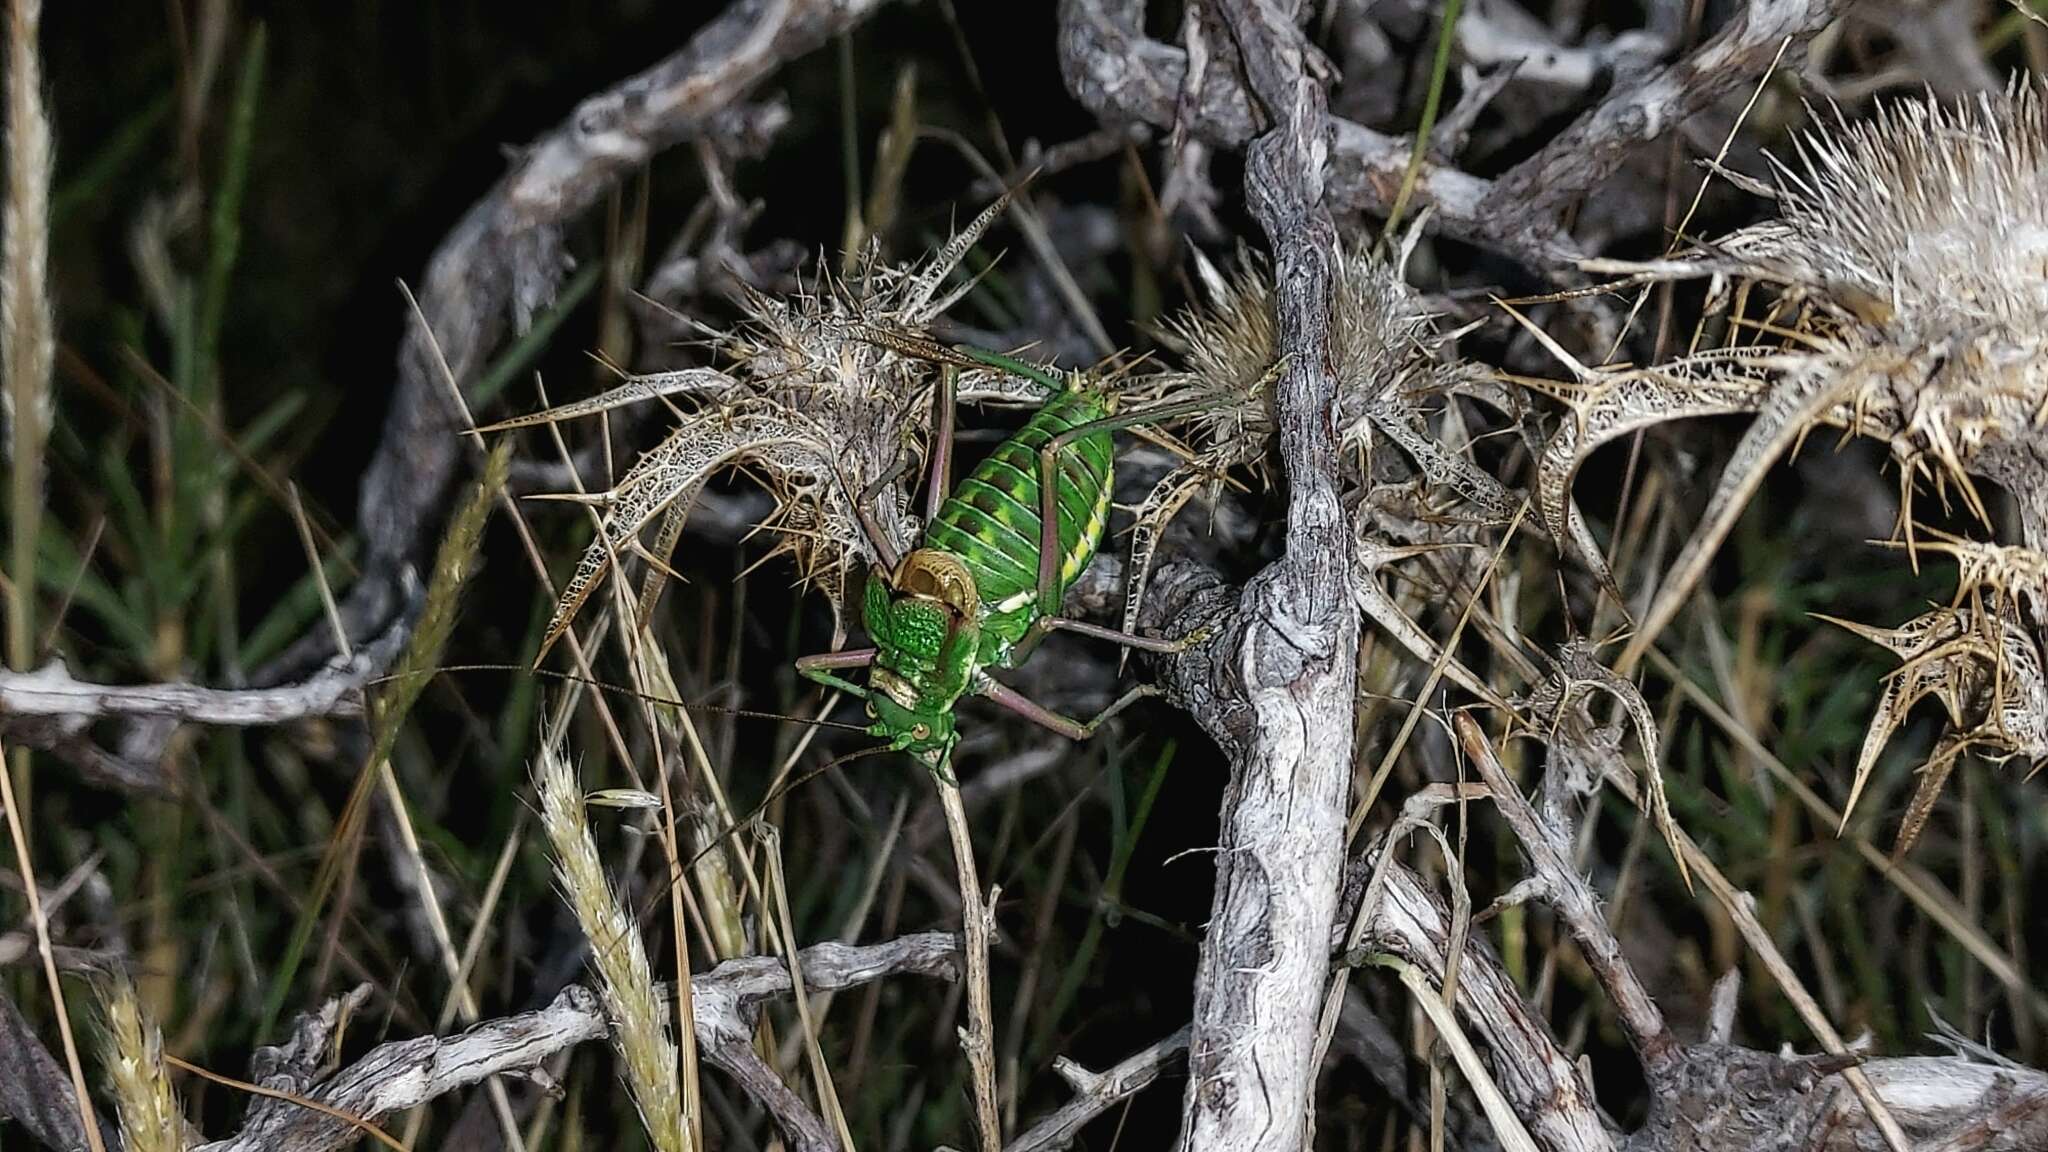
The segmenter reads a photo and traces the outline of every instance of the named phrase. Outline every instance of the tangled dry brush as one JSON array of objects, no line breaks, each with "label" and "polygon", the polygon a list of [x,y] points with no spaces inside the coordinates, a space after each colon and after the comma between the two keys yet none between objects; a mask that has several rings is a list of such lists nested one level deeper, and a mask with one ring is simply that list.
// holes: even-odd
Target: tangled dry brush
[{"label": "tangled dry brush", "polygon": [[[325,1058],[356,999],[336,1001],[258,1063],[317,1110],[258,1107],[243,1135],[207,1147],[339,1148],[371,1121],[487,1080],[502,1130],[519,1139],[500,1078],[609,1035],[635,1110],[657,1149],[696,1149],[708,1119],[692,1078],[700,1047],[802,1152],[837,1148],[850,1131],[813,1020],[835,990],[908,973],[965,982],[973,1129],[984,1152],[1059,1148],[1185,1056],[1184,1147],[1305,1147],[1330,1045],[1394,1052],[1374,1073],[1423,1130],[1481,1149],[2024,1149],[2048,1139],[2048,1078],[1955,1036],[1948,1056],[1876,1058],[1840,1036],[1720,862],[1688,832],[1663,717],[1639,684],[1646,667],[1683,687],[1668,648],[1711,623],[1714,560],[1779,463],[1809,441],[1873,440],[1897,475],[1893,565],[1953,568],[1948,599],[1904,619],[1825,618],[1891,653],[1836,821],[1845,826],[1902,726],[1931,698],[1946,722],[1897,818],[1896,861],[1935,823],[1948,780],[1971,756],[2029,772],[2048,759],[2048,91],[2030,78],[1976,96],[1887,98],[1859,118],[1819,101],[1783,155],[1711,168],[1763,221],[1640,260],[1587,257],[1545,212],[1501,220],[1493,194],[1614,172],[1621,153],[1727,92],[1707,64],[1763,76],[1774,53],[1825,25],[1833,6],[1751,2],[1693,57],[1653,74],[1623,68],[1633,39],[1597,48],[1630,117],[1593,115],[1493,185],[1448,167],[1490,91],[1475,73],[1427,148],[1333,119],[1325,89],[1333,68],[1279,3],[1193,4],[1178,48],[1153,42],[1103,4],[1061,5],[1068,87],[1107,121],[1105,156],[1169,131],[1166,186],[1216,242],[1186,248],[1190,300],[1147,329],[1148,356],[1108,355],[1083,333],[1012,330],[996,351],[1086,374],[1124,408],[1200,408],[1125,434],[1118,530],[1069,606],[1126,630],[1188,640],[1184,651],[1079,659],[1060,673],[1092,687],[1126,677],[1154,685],[1220,748],[1230,770],[1191,1022],[1100,1075],[1061,1059],[1073,1098],[1034,1125],[1018,1124],[1018,1046],[989,1007],[990,941],[1018,928],[978,878],[961,788],[938,780],[961,883],[925,885],[966,930],[799,950],[774,832],[747,840],[666,662],[645,650],[697,513],[758,488],[765,564],[831,605],[834,648],[850,643],[861,584],[920,539],[918,486],[947,423],[935,346],[964,331],[978,244],[1013,223],[1050,284],[1069,283],[1024,167],[978,192],[987,205],[929,256],[903,263],[877,235],[832,265],[788,276],[733,247],[747,225],[719,147],[700,153],[718,221],[687,275],[717,307],[645,309],[677,367],[627,373],[599,394],[461,432],[517,448],[595,530],[556,596],[540,648],[585,683],[599,635],[616,637],[646,700],[645,732],[604,713],[608,740],[688,770],[586,796],[563,740],[569,693],[537,759],[538,816],[599,991],[570,985],[542,1009],[374,1049],[340,1070]],[[773,63],[846,27],[875,4],[737,6],[674,63],[592,102],[471,216],[433,283],[461,286],[466,243],[557,259],[565,214],[673,135],[641,124],[647,87],[722,93],[689,132],[773,133],[787,117],[738,102]],[[1601,795],[1632,802],[1677,876],[1779,988],[1816,1055],[1738,1045],[1733,968],[1697,1034],[1682,1035],[1585,874]],[[129,722],[164,746],[180,724],[274,722],[342,712],[302,684],[247,691],[100,689],[55,666],[0,681],[15,738],[90,757],[94,723]],[[1641,1108],[1625,1129],[1551,1012],[1552,960],[1533,978],[1490,932],[1527,908],[1545,908],[1644,1074]],[[1605,446],[1709,415],[1747,420],[1703,498],[1641,496],[1635,451],[1608,524],[1580,510],[1574,484]],[[431,669],[449,632],[456,578],[423,597],[404,566],[382,613],[328,605],[354,710],[375,671]],[[126,1147],[193,1147],[157,1032],[126,984],[109,984],[107,1066]],[[638,894],[680,892],[729,918],[694,939],[676,913],[674,992],[589,818],[593,801],[639,816],[665,878]],[[408,363],[397,428],[430,427],[445,482],[458,426],[444,396],[490,348],[429,293],[415,344],[478,342]],[[2026,1015],[2048,1015],[2021,961],[1956,915],[1934,881],[1902,868],[1889,881],[1951,929]],[[1523,297],[1415,288],[1442,280],[1444,236],[1516,262],[1558,290]],[[1473,909],[1463,810],[1484,800],[1519,848],[1489,908]],[[570,445],[612,444],[601,417],[652,411],[664,425],[614,482],[591,484]],[[1207,158],[1243,147],[1246,207],[1271,256],[1215,230]],[[1351,984],[1364,966],[1396,971],[1435,1037],[1409,1046]],[[962,405],[1024,410],[1044,399],[1042,381],[975,366],[956,379]],[[1635,331],[1643,303],[1657,293],[1681,321],[1668,352]],[[467,570],[501,476],[502,455],[472,500],[458,572]],[[380,777],[399,720],[372,708],[379,742],[358,788]],[[1383,235],[1350,207],[1398,217],[1413,194],[1419,218]],[[1398,798],[1393,768],[1406,755],[1436,766]],[[1666,550],[1641,525],[1675,516],[1683,542]],[[513,195],[554,163],[557,196]],[[925,834],[899,810],[884,848]],[[794,744],[773,784],[784,783],[821,728]],[[1408,1051],[1428,1066],[1427,1092],[1407,1084]],[[859,895],[850,941],[873,906],[879,878]],[[712,1126],[740,1133],[762,1122],[735,1112]],[[669,776],[712,793],[671,798]],[[691,973],[694,945],[718,965]]]}]

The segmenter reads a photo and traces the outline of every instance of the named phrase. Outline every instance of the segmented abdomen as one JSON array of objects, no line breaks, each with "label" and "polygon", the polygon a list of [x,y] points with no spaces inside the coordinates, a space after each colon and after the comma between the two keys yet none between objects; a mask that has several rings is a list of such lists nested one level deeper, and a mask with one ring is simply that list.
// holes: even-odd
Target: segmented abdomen
[{"label": "segmented abdomen", "polygon": [[[1085,389],[1060,392],[955,487],[926,531],[925,544],[958,555],[974,577],[988,627],[1019,634],[1037,614],[1058,608],[1035,604],[1040,540],[1040,450],[1056,435],[1109,414],[1100,393]],[[1063,446],[1059,454],[1058,505],[1058,591],[1062,594],[1092,560],[1107,522],[1113,478],[1113,441],[1109,431],[1089,433]]]}]

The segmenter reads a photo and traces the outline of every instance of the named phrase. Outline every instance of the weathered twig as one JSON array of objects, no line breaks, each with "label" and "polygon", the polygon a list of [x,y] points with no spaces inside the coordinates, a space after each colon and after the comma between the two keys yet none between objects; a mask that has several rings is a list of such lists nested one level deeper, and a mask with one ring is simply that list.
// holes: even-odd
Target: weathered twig
[{"label": "weathered twig", "polygon": [[1611,94],[1535,154],[1496,180],[1479,205],[1481,213],[1524,213],[1547,220],[1612,174],[1638,146],[1658,137],[1728,93],[1751,84],[1777,58],[1783,41],[1792,41],[1792,58],[1846,5],[1840,0],[1751,0],[1726,26],[1687,57]]},{"label": "weathered twig", "polygon": [[[609,1028],[597,995],[581,985],[568,987],[544,1009],[493,1020],[450,1037],[429,1036],[381,1045],[318,1085],[310,1085],[306,1052],[316,1064],[344,1012],[337,1006],[301,1025],[293,1043],[268,1052],[257,1076],[263,1086],[298,1093],[351,1116],[368,1121],[417,1106],[491,1076],[526,1072],[566,1048],[602,1037]],[[756,1055],[738,1053],[752,1041],[754,1014],[762,1003],[787,993],[792,985],[787,967],[771,956],[729,961],[691,980],[693,1022],[706,1055],[759,1096],[795,1147],[811,1152],[837,1147],[810,1107],[786,1088],[772,1092]],[[799,953],[807,987],[837,990],[891,975],[915,974],[955,980],[959,966],[959,945],[951,934],[923,933],[868,947],[821,943]],[[325,1152],[351,1144],[362,1133],[339,1119],[286,1101],[266,1100],[251,1110],[249,1123],[233,1137],[201,1146],[198,1152]]]},{"label": "weathered twig", "polygon": [[996,892],[992,889],[985,899],[980,889],[969,822],[957,782],[947,777],[936,780],[958,876],[963,932],[968,1023],[958,1031],[962,1049],[968,1061],[979,1143],[984,1152],[996,1152],[1001,1146],[1001,1114],[997,1106],[992,1004],[989,983],[989,951]]},{"label": "weathered twig", "polygon": [[[1601,1117],[1589,1086],[1584,1082],[1543,1019],[1534,1014],[1484,936],[1470,937],[1461,957],[1458,979],[1458,1005],[1473,1037],[1483,1040],[1493,1057],[1493,1077],[1508,1102],[1542,1147],[1553,1152],[1608,1152],[1616,1147],[1616,1139]],[[1390,952],[1419,967],[1440,982],[1447,961],[1451,931],[1451,914],[1408,867],[1389,861],[1381,875],[1377,903],[1369,911],[1363,940],[1366,949]],[[1384,848],[1377,842],[1367,847],[1364,859],[1380,860]]]},{"label": "weathered twig", "polygon": [[[1060,61],[1067,86],[1082,103],[1104,119],[1143,122],[1162,129],[1179,128],[1200,139],[1225,147],[1242,148],[1259,130],[1251,99],[1228,68],[1204,68],[1198,92],[1186,93],[1187,51],[1146,37],[1140,32],[1142,4],[1103,0],[1063,0],[1060,16]],[[1329,196],[1335,204],[1384,212],[1394,200],[1412,151],[1409,143],[1347,120],[1333,118],[1334,137],[1329,146]],[[1491,186],[1487,181],[1446,165],[1426,164],[1416,184],[1416,202],[1436,206],[1438,226],[1451,234],[1539,258],[1539,262],[1569,262],[1571,245],[1556,232],[1539,237],[1492,235],[1504,221],[1484,222],[1477,211]]]},{"label": "weathered twig", "polygon": [[[1755,0],[1691,56],[1620,87],[1539,152],[1492,181],[1443,163],[1424,163],[1414,189],[1415,204],[1434,206],[1434,226],[1447,234],[1508,253],[1542,268],[1567,266],[1578,246],[1557,226],[1557,214],[1614,172],[1635,148],[1656,138],[1727,93],[1753,82],[1788,37],[1800,48],[1844,6],[1839,0]],[[1140,32],[1142,4],[1123,0],[1064,0],[1061,9],[1061,64],[1068,88],[1102,118],[1180,128],[1219,145],[1241,147],[1259,130],[1251,99],[1228,69],[1203,69],[1197,92],[1185,92],[1190,60],[1187,51],[1146,37]],[[1332,204],[1384,213],[1397,194],[1413,148],[1410,142],[1345,119],[1333,118],[1329,155],[1329,197]]]},{"label": "weathered twig", "polygon": [[[1460,961],[1458,1005],[1470,1035],[1491,1053],[1494,1079],[1540,1146],[1553,1152],[1624,1147],[1631,1152],[1755,1152],[1759,1149],[1812,1149],[1821,1152],[1881,1152],[1885,1138],[1838,1074],[1845,1066],[1842,1058],[1779,1056],[1711,1039],[1681,1047],[1665,1067],[1672,1099],[1623,1142],[1605,1127],[1592,1096],[1543,1020],[1533,1015],[1489,945],[1475,938]],[[1866,1060],[1858,1070],[1898,1123],[1918,1140],[1935,1141],[1946,1152],[1968,1148],[2007,1152],[2043,1146],[2048,1128],[2048,1074],[1945,1056]],[[1450,913],[1404,865],[1391,864],[1368,922],[1365,947],[1392,952],[1439,978],[1450,931]]]},{"label": "weathered twig", "polygon": [[1555,909],[1610,998],[1655,1088],[1676,1057],[1676,1043],[1659,1009],[1625,957],[1591,887],[1572,863],[1570,831],[1542,820],[1499,761],[1488,738],[1469,714],[1459,713],[1453,721],[1460,745],[1490,790],[1496,806],[1521,843],[1531,863],[1530,892]]},{"label": "weathered twig", "polygon": [[1070,1147],[1085,1124],[1156,1081],[1166,1066],[1187,1050],[1190,1032],[1185,1027],[1097,1074],[1062,1056],[1055,1060],[1055,1070],[1075,1089],[1076,1096],[1005,1146],[1005,1152],[1057,1152]]},{"label": "weathered twig", "polygon": [[[363,687],[387,670],[409,637],[415,614],[409,609],[377,636],[297,682],[252,689],[221,689],[176,682],[108,686],[75,679],[60,658],[30,672],[0,671],[0,737],[62,755],[90,777],[113,786],[142,790],[165,790],[172,786],[162,773],[161,753],[174,730],[187,723],[229,726],[271,725],[318,717],[360,715],[364,706]],[[116,753],[95,744],[89,729],[105,720],[119,724]],[[417,584],[406,584],[408,605],[417,606]]]}]

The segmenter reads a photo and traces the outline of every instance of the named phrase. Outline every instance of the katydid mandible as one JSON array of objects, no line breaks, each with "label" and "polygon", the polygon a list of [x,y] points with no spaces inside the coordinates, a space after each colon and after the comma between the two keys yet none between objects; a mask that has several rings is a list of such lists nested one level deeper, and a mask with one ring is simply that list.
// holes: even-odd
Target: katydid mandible
[{"label": "katydid mandible", "polygon": [[[1081,373],[1059,378],[1034,365],[983,350],[945,346],[893,333],[873,333],[870,339],[940,364],[922,545],[899,558],[875,525],[866,503],[895,475],[855,498],[855,510],[882,564],[870,573],[862,601],[862,620],[873,646],[800,658],[796,667],[806,678],[864,699],[872,734],[943,775],[956,741],[954,706],[965,695],[979,695],[1069,739],[1086,740],[1103,722],[1153,689],[1135,687],[1085,723],[1051,711],[992,678],[987,670],[1018,667],[1052,630],[1066,630],[1143,650],[1173,653],[1200,639],[1164,640],[1138,636],[1061,615],[1063,596],[1093,562],[1107,523],[1114,475],[1113,431],[1200,411],[1211,402],[1200,398],[1118,413],[1115,396]],[[1034,380],[1049,389],[1044,406],[948,492],[957,370],[964,366],[993,368]],[[868,682],[859,684],[841,674],[865,668]]]}]

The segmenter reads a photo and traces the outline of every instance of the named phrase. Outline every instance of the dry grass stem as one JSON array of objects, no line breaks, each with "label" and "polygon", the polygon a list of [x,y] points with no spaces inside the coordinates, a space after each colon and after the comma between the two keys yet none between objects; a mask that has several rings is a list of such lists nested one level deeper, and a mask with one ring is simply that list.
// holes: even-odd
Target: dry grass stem
[{"label": "dry grass stem", "polygon": [[1001,1114],[998,1103],[993,1011],[990,990],[989,952],[994,929],[993,907],[1000,890],[992,888],[983,900],[974,854],[971,826],[956,782],[943,772],[932,774],[938,790],[956,866],[961,904],[968,1024],[957,1033],[967,1061],[981,1152],[1000,1152],[1002,1145]]},{"label": "dry grass stem", "polygon": [[[44,505],[44,456],[52,414],[51,386],[56,344],[54,312],[48,280],[49,202],[54,150],[44,99],[39,43],[41,0],[9,0],[6,15],[6,197],[0,218],[0,369],[5,375],[0,404],[7,428],[7,456],[11,471],[11,548],[8,567],[8,662],[18,671],[27,671],[35,661],[34,605],[37,591],[36,564]],[[27,774],[17,766],[23,784]]]}]

